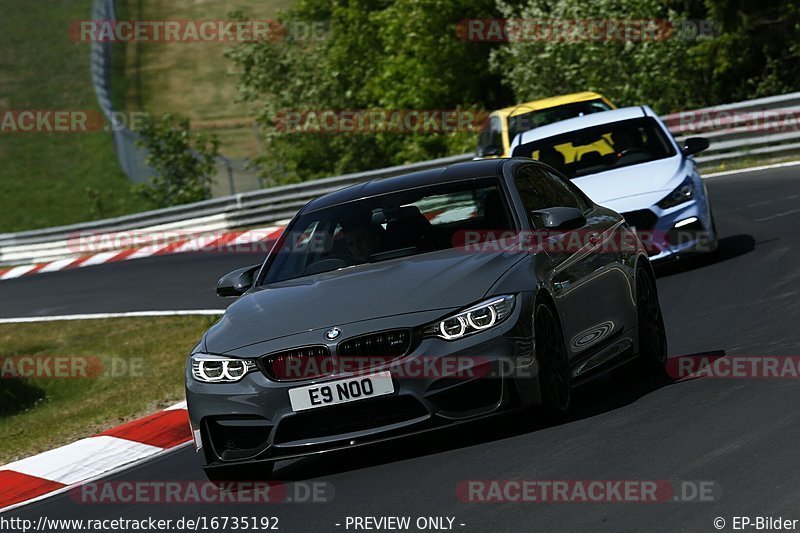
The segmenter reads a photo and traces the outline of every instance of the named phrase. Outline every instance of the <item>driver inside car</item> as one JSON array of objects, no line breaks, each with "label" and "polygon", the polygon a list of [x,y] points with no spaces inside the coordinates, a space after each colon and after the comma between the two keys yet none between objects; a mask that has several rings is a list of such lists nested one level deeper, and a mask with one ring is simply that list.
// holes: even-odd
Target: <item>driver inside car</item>
[{"label": "driver inside car", "polygon": [[641,140],[634,132],[627,128],[622,128],[612,132],[612,137],[614,149],[617,158],[621,157],[626,150],[637,149],[641,149]]},{"label": "driver inside car", "polygon": [[347,252],[355,259],[354,264],[359,264],[369,262],[371,255],[379,251],[382,240],[381,234],[383,230],[380,226],[371,224],[368,219],[367,224],[361,224],[355,223],[343,226],[343,234],[345,241]]}]

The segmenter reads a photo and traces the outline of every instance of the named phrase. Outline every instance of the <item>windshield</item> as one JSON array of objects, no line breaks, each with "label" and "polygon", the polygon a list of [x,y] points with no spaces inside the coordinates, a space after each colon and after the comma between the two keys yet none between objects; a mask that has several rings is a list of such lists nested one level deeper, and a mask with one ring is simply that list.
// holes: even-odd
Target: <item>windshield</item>
[{"label": "windshield", "polygon": [[574,178],[623,167],[652,161],[673,156],[676,152],[663,130],[653,118],[645,117],[578,130],[528,143],[516,147],[513,152],[513,156],[532,157],[555,168],[570,178]]},{"label": "windshield", "polygon": [[517,134],[552,123],[612,109],[608,104],[601,99],[573,103],[550,108],[533,111],[508,117],[509,140],[513,140]]},{"label": "windshield", "polygon": [[264,283],[272,283],[364,264],[389,260],[453,247],[458,235],[466,231],[492,231],[512,228],[510,213],[496,177],[412,189],[349,202],[313,211],[301,216],[288,228],[278,252],[270,260]]}]

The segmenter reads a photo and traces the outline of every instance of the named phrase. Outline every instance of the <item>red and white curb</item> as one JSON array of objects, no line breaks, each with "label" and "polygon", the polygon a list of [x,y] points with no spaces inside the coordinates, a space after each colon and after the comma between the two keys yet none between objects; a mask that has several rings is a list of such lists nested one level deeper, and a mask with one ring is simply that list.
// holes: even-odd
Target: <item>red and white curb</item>
[{"label": "red and white curb", "polygon": [[82,439],[71,444],[11,463],[0,467],[0,513],[69,489],[73,487],[160,454],[190,442],[192,438],[185,401],[162,411],[108,430],[92,437]]},{"label": "red and white curb", "polygon": [[59,321],[98,320],[116,318],[168,317],[177,316],[221,316],[226,312],[222,309],[195,309],[193,310],[163,310],[143,311],[81,314],[20,317],[0,318],[0,324],[10,324],[33,323]]},{"label": "red and white curb", "polygon": [[[156,244],[135,248],[105,250],[95,253],[51,261],[17,266],[0,270],[0,281],[40,273],[44,273],[134,259],[180,253],[199,252],[248,251],[250,247],[256,252],[254,245],[259,244],[257,251],[266,253],[269,249],[264,243],[274,242],[282,233],[284,226],[271,226],[252,230],[220,233],[210,235],[188,236],[178,239],[173,239],[169,242]],[[102,243],[103,235],[92,238]]]}]

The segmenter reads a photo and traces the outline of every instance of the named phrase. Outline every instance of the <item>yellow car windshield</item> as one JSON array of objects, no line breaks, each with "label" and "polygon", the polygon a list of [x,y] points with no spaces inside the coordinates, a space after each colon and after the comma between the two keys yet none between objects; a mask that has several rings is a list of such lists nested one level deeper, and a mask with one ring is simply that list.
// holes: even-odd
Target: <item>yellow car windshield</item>
[{"label": "yellow car windshield", "polygon": [[606,102],[601,99],[596,99],[587,101],[574,103],[543,109],[518,114],[508,117],[508,122],[509,140],[513,140],[517,134],[539,127],[556,122],[589,114],[613,109]]}]

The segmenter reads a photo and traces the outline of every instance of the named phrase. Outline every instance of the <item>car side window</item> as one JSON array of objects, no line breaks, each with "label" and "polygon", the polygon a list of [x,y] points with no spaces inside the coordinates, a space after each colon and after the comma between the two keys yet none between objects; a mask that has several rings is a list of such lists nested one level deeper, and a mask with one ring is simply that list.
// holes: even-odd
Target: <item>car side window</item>
[{"label": "car side window", "polygon": [[528,165],[518,169],[515,174],[515,183],[523,205],[527,212],[554,207],[571,207],[585,211],[590,207],[583,197],[571,188],[570,184],[558,176],[538,166]]}]

